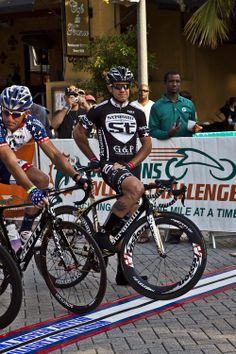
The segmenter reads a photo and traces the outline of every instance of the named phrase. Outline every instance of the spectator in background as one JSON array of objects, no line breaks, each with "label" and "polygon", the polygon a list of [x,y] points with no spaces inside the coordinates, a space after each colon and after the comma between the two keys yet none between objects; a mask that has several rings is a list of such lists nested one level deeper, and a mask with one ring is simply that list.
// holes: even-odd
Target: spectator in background
[{"label": "spectator in background", "polygon": [[52,133],[49,120],[48,117],[49,112],[47,108],[41,105],[35,103],[34,102],[30,108],[30,112],[32,116],[37,118],[43,125],[47,133],[49,138],[52,138]]},{"label": "spectator in background", "polygon": [[[86,101],[89,105],[90,109],[91,108],[96,105],[96,100],[93,95],[89,94],[85,96]],[[89,133],[88,137],[91,138],[96,138],[97,140],[97,134],[96,127],[94,124],[93,127]],[[82,116],[79,117],[82,118]]]},{"label": "spectator in background", "polygon": [[[167,72],[164,77],[164,81],[166,90],[165,94],[157,101],[154,104],[151,109],[149,123],[150,134],[153,138],[162,139],[166,139],[174,137],[191,136],[194,132],[194,122],[196,122],[196,112],[195,107],[192,101],[184,97],[179,94],[180,90],[181,81],[180,74],[176,72]],[[193,124],[189,123],[191,120]],[[190,127],[188,126],[193,125]]]},{"label": "spectator in background", "polygon": [[149,97],[150,89],[148,85],[144,84],[143,84],[139,86],[138,93],[138,100],[131,102],[131,105],[144,111],[144,112],[146,116],[147,123],[148,125],[150,112],[152,106],[154,103],[154,101],[150,100]]},{"label": "spectator in background", "polygon": [[90,94],[89,94],[85,96],[85,98],[90,107],[90,108],[94,106],[95,104],[96,106],[96,100],[94,96]]},{"label": "spectator in background", "polygon": [[218,112],[216,114],[217,116],[220,120],[220,127],[222,131],[233,131],[235,130],[236,118],[236,97],[230,97],[226,102],[224,106],[220,108]]},{"label": "spectator in background", "polygon": [[[152,105],[149,121],[150,136],[162,140],[175,137],[192,136],[194,127],[196,120],[196,110],[192,101],[180,95],[181,78],[179,72],[167,72],[164,76],[165,94]],[[169,243],[176,244],[180,242],[181,233],[173,230],[172,231],[167,240]],[[193,123],[191,129],[188,125]]]},{"label": "spectator in background", "polygon": [[55,112],[52,117],[51,125],[56,132],[58,138],[72,138],[72,132],[79,119],[78,116],[85,114],[89,108],[89,106],[86,102],[85,97],[85,91],[74,86],[75,85],[71,85],[65,89],[65,95],[64,97],[65,101],[65,105],[62,109]]}]

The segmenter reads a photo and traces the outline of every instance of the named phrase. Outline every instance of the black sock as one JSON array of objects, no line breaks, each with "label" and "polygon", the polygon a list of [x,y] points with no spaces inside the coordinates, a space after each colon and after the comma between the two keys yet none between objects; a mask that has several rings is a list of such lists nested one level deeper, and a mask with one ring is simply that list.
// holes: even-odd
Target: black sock
[{"label": "black sock", "polygon": [[108,217],[103,226],[102,229],[103,233],[105,231],[107,233],[111,233],[111,232],[116,226],[117,225],[121,222],[122,218],[121,218],[117,216],[113,213],[111,212]]}]

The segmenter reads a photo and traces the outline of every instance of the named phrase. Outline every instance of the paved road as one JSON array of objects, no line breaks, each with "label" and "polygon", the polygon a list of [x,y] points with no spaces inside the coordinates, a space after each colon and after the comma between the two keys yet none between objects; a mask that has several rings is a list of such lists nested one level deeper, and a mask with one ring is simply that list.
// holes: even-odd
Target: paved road
[{"label": "paved road", "polygon": [[[164,354],[176,354],[180,353],[201,354],[236,353],[236,289],[232,289],[192,302],[166,312],[161,313],[103,333],[55,351],[53,353],[75,353],[79,352],[85,354],[119,354],[130,353],[139,354],[153,353]],[[32,324],[62,316],[67,313],[50,295],[34,263],[32,263],[24,275],[24,297],[21,310],[17,318],[9,327],[2,330],[1,334]],[[230,257],[229,252],[236,249],[236,234],[234,238],[225,238],[217,239],[217,248],[213,249],[208,239],[208,260],[206,272],[236,264],[236,258]],[[114,257],[108,269],[108,286],[104,302],[115,300],[135,292],[130,287],[118,286],[114,283],[116,261]]]}]

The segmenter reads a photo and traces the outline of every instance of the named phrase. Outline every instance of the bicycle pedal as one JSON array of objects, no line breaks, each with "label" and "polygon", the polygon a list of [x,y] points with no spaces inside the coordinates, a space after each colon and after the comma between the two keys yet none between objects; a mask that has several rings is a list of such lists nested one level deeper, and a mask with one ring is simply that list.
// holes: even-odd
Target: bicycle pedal
[{"label": "bicycle pedal", "polygon": [[115,252],[107,249],[102,249],[101,251],[104,257],[107,257],[115,255]]}]

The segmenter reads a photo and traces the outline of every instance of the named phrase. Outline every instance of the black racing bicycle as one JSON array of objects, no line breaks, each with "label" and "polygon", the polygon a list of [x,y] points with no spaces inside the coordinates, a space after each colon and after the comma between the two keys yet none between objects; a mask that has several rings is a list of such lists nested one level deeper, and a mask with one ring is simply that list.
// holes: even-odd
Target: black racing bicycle
[{"label": "black racing bicycle", "polygon": [[[122,227],[110,236],[111,244],[117,246],[122,239],[122,247],[119,253],[121,258],[121,262],[124,273],[127,280],[134,289],[141,294],[156,300],[161,299],[172,299],[184,294],[193,288],[203,274],[206,265],[207,257],[207,250],[205,241],[200,230],[191,220],[180,214],[164,210],[173,204],[179,199],[184,201],[186,189],[184,186],[178,190],[176,188],[176,182],[173,178],[169,180],[158,180],[148,185],[144,185],[145,190],[137,210]],[[83,207],[81,203],[55,208],[55,213],[64,220],[72,220],[74,221],[92,235],[99,230],[100,226],[97,210],[99,204],[119,198],[119,194],[106,197],[96,200],[91,193],[89,206]],[[181,243],[173,245],[167,241],[175,233],[181,234]],[[162,193],[167,193],[170,199],[166,204],[158,204],[158,199]],[[81,167],[80,171],[86,173],[88,178],[91,178],[91,166]],[[149,236],[149,242],[144,244],[139,242],[144,232],[148,232]]]},{"label": "black racing bicycle", "polygon": [[[1,288],[0,297],[1,308],[3,312],[6,290],[9,286],[13,289],[9,294],[11,306],[16,306],[16,314],[19,309],[19,304],[14,305],[13,300],[17,302],[15,295],[15,288],[19,287],[18,291],[20,295],[21,286],[17,280],[17,275],[24,272],[33,256],[37,253],[41,263],[36,263],[51,293],[60,304],[68,310],[75,313],[84,313],[92,310],[100,304],[104,296],[106,287],[106,270],[102,253],[93,238],[79,225],[72,222],[66,222],[56,217],[52,205],[52,201],[55,196],[63,193],[67,193],[79,188],[78,185],[57,190],[53,189],[47,191],[47,195],[49,200],[49,205],[45,206],[40,216],[36,226],[24,247],[15,252],[11,245],[7,231],[4,215],[5,211],[18,208],[24,208],[30,204],[5,205],[0,207],[0,243],[8,253],[15,266],[12,267],[12,271],[16,274],[15,279],[8,270],[7,257],[0,259],[2,270]],[[35,244],[39,238],[41,241],[41,247],[35,249]],[[0,316],[0,328],[4,323],[4,317],[2,321]],[[8,306],[5,315],[10,311]],[[21,297],[19,294],[19,302]]]}]

